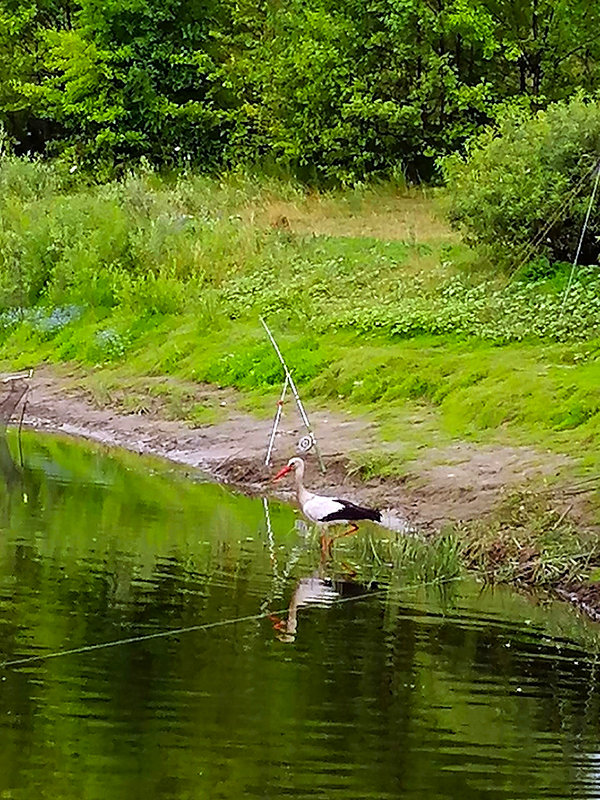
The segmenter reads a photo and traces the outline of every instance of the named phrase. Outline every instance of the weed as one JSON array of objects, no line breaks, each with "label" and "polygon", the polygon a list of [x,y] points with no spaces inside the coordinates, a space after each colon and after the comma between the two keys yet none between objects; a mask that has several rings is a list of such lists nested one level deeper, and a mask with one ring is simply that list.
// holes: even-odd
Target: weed
[{"label": "weed", "polygon": [[350,455],[346,470],[349,476],[358,476],[365,481],[376,477],[392,477],[397,478],[406,476],[407,467],[405,462],[400,460],[392,453],[381,450],[369,450],[367,451],[359,451]]},{"label": "weed", "polygon": [[544,494],[521,491],[506,496],[492,520],[457,526],[454,534],[459,537],[467,564],[489,582],[509,582],[543,586],[578,584],[592,577],[600,564],[600,537],[596,534],[585,534],[578,530],[563,511],[553,506]]},{"label": "weed", "polygon": [[109,328],[96,331],[94,339],[94,346],[93,351],[95,360],[103,362],[104,361],[117,360],[123,357],[127,348],[127,340],[114,329]]},{"label": "weed", "polygon": [[449,531],[438,537],[427,540],[420,537],[406,534],[391,538],[378,532],[364,531],[349,541],[338,543],[334,556],[346,569],[351,565],[352,570],[360,581],[367,584],[376,582],[384,577],[388,580],[390,575],[395,575],[404,582],[415,583],[436,582],[445,583],[457,578],[463,573],[462,550],[460,543],[455,534]]}]

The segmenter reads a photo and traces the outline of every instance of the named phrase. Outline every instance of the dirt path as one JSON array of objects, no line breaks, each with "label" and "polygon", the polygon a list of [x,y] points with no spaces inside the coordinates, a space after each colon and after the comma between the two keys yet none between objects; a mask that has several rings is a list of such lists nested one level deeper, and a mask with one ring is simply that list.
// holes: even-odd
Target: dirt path
[{"label": "dirt path", "polygon": [[[553,474],[567,459],[539,453],[530,448],[484,447],[458,443],[444,450],[430,449],[417,464],[409,464],[409,474],[403,479],[376,479],[364,481],[348,470],[350,453],[379,446],[375,423],[361,417],[312,411],[311,416],[327,466],[327,476],[319,475],[314,454],[308,454],[308,482],[324,493],[340,493],[364,502],[392,509],[414,525],[437,528],[447,521],[471,520],[487,514],[508,487],[521,487],[531,480]],[[253,492],[272,491],[268,483],[274,471],[263,466],[272,421],[232,410],[224,422],[192,429],[181,422],[165,420],[156,410],[141,414],[125,414],[109,407],[98,407],[74,381],[46,368],[36,371],[31,381],[24,423],[30,428],[82,437],[107,445],[124,447],[138,453],[155,455],[204,471],[222,482],[231,483]],[[286,412],[276,444],[273,461],[276,467],[297,453],[297,442],[304,431],[294,413]],[[196,387],[198,394],[235,409],[233,392],[212,387]]]}]

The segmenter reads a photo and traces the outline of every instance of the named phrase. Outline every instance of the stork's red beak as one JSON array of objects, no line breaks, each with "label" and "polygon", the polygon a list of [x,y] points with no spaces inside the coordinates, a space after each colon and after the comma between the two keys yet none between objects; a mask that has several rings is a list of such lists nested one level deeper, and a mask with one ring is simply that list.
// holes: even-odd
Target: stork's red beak
[{"label": "stork's red beak", "polygon": [[277,480],[283,477],[289,473],[291,470],[292,472],[292,467],[288,465],[286,465],[274,476],[273,480]]}]

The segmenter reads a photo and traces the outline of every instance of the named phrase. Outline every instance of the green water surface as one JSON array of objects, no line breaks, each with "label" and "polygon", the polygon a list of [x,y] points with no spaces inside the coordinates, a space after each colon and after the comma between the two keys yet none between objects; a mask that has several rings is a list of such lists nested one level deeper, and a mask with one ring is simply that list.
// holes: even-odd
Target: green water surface
[{"label": "green water surface", "polygon": [[[270,536],[262,500],[236,495],[219,486],[192,480],[163,465],[61,439],[30,435],[24,436],[24,466],[21,470],[14,440],[0,454],[0,662],[21,662],[0,667],[0,799],[77,799],[358,798],[600,798],[600,697],[596,656],[597,629],[560,604],[545,608],[510,591],[486,591],[469,579],[418,588],[401,574],[379,569],[377,581],[361,581],[348,563],[367,552],[359,540],[338,542],[335,562],[323,563],[317,543],[298,529],[293,508],[270,502]],[[240,618],[240,622],[32,661],[21,659]]]}]

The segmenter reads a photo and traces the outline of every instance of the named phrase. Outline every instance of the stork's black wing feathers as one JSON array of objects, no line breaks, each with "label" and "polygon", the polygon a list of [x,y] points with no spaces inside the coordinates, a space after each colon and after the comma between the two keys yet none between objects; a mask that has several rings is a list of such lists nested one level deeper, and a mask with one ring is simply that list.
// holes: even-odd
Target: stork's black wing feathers
[{"label": "stork's black wing feathers", "polygon": [[367,519],[377,522],[381,522],[381,512],[378,510],[359,506],[349,501],[341,499],[335,498],[335,502],[339,503],[343,507],[323,517],[321,521],[326,522],[332,522],[337,520],[344,521],[355,521]]}]

